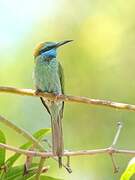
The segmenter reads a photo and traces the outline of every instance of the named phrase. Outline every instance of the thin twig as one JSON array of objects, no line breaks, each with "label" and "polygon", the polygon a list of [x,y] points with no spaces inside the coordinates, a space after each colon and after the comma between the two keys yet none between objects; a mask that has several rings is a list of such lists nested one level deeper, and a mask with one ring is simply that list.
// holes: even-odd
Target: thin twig
[{"label": "thin twig", "polygon": [[[113,101],[107,100],[91,99],[86,97],[72,96],[62,95],[57,97],[56,95],[49,93],[45,93],[40,92],[37,94],[35,90],[29,89],[21,89],[10,87],[0,87],[0,92],[11,93],[20,95],[35,96],[40,97],[44,97],[47,99],[54,100],[60,100],[68,102],[72,102],[83,103],[91,105],[97,105],[109,107],[126,110],[135,111],[135,105],[133,105],[125,103],[111,102]],[[129,150],[122,150],[114,148],[118,139],[122,126],[123,125],[119,124],[118,129],[112,144],[109,148],[92,150],[71,152],[68,151],[64,152],[63,156],[68,156],[87,155],[92,155],[96,154],[107,153],[110,155],[111,155],[112,162],[115,170],[117,169],[116,166],[115,162],[113,158],[113,154],[116,153],[122,153],[126,154],[135,155],[135,151]],[[50,157],[52,157],[56,159],[53,154],[52,152],[37,152],[33,151],[24,150],[7,145],[1,143],[0,146],[2,148],[3,148],[23,154],[27,155],[45,157],[45,158]],[[29,138],[29,133],[28,133],[24,131],[20,131],[21,128],[19,128],[19,132],[15,125],[13,123],[12,125],[4,118],[0,116],[1,121],[18,132],[18,133],[22,134],[24,137]],[[42,144],[41,147],[39,143],[38,141],[38,144],[37,144],[41,151],[43,150]],[[68,166],[67,168],[64,164],[63,166],[68,170]],[[33,137],[32,135],[32,140],[30,136],[30,138],[33,142]],[[34,143],[36,143],[35,140]]]},{"label": "thin twig", "polygon": [[42,173],[43,165],[44,167],[45,158],[41,157],[40,160],[39,165],[36,176],[35,175],[35,180],[40,180],[40,174]]},{"label": "thin twig", "polygon": [[[33,158],[33,156],[26,156],[26,160],[24,166],[24,175],[28,174],[30,166],[31,166]],[[31,146],[33,147],[28,150],[34,150],[34,146]]]},{"label": "thin twig", "polygon": [[91,98],[75,96],[63,95],[57,96],[53,94],[45,92],[40,92],[37,94],[35,90],[29,89],[22,89],[11,87],[6,87],[0,86],[0,92],[6,93],[10,93],[15,94],[29,96],[45,97],[46,98],[52,100],[56,99],[62,101],[60,100],[67,102],[71,102],[82,103],[92,105],[96,105],[109,107],[118,109],[131,111],[135,111],[135,105],[125,103],[113,102],[109,100],[92,99]]},{"label": "thin twig", "polygon": [[118,128],[115,136],[112,144],[111,147],[115,147],[116,144],[120,134],[122,127],[122,123],[120,122],[118,122],[117,127],[118,125],[117,129]]},{"label": "thin twig", "polygon": [[[71,168],[68,164],[66,165],[62,163],[62,165],[65,169],[66,167],[66,170],[70,173],[72,173],[72,169]],[[46,139],[44,139],[43,142],[46,142],[49,148],[52,149],[52,147],[48,140]],[[52,158],[56,161],[57,161],[59,160],[55,157]],[[67,158],[68,158],[68,157],[67,156]]]},{"label": "thin twig", "polygon": [[117,173],[119,170],[119,168],[116,164],[113,154],[110,154],[111,160],[112,160],[113,168],[114,173]]},{"label": "thin twig", "polygon": [[[135,151],[133,150],[117,149],[113,147],[115,145],[120,133],[121,127],[123,126],[119,125],[119,127],[116,133],[114,140],[112,144],[113,146],[108,147],[108,148],[92,150],[88,150],[74,151],[65,151],[63,155],[64,156],[72,156],[89,155],[93,155],[106,153],[111,154],[120,153],[124,154],[135,155]],[[49,157],[55,157],[52,152],[41,152],[26,150],[20,149],[6,144],[0,143],[0,148],[6,149],[11,151],[16,152],[20,154],[23,154],[27,156],[36,156],[48,158]],[[17,126],[13,124],[1,116],[0,115],[1,122],[2,122],[8,126],[11,127],[15,127],[14,130],[17,130],[17,131],[15,132],[20,132],[20,128],[16,127]],[[30,136],[26,132],[28,140],[36,139],[32,136],[32,139],[28,137]],[[25,133],[24,129],[23,132],[24,133]],[[16,129],[19,129],[19,131],[18,130]]]},{"label": "thin twig", "polygon": [[70,156],[67,156],[67,163],[66,163],[69,168],[70,166]]},{"label": "thin twig", "polygon": [[[66,163],[66,165],[62,163],[62,165],[65,169],[66,167],[66,170],[70,173],[72,173],[72,170],[68,163]],[[52,149],[52,146],[51,145],[47,139],[44,139],[43,142],[46,142],[49,148]],[[55,157],[52,158],[57,161],[59,160]],[[67,156],[67,160],[68,158],[70,156]]]},{"label": "thin twig", "polygon": [[24,165],[24,174],[23,172],[24,175],[28,174],[30,166],[31,166],[33,157],[31,156],[26,156],[26,161]]},{"label": "thin twig", "polygon": [[[135,150],[131,150],[121,149],[112,148],[108,147],[110,148],[98,149],[92,150],[88,150],[72,151],[68,151],[64,152],[63,156],[77,156],[90,155],[105,154],[105,153],[110,154],[110,153],[114,154],[118,153],[122,154],[135,155]],[[18,148],[11,146],[6,144],[0,143],[0,148],[9,150],[10,151],[16,152],[20,154],[26,155],[26,156],[30,155],[28,156],[43,157],[47,158],[50,157],[55,157],[55,155],[51,152],[43,152],[31,151]]]},{"label": "thin twig", "polygon": [[0,122],[4,124],[10,128],[14,130],[19,134],[21,135],[29,141],[33,143],[33,145],[37,147],[41,150],[44,150],[44,147],[38,142],[36,138],[35,138],[29,133],[23,129],[17,126],[12,122],[8,120],[2,116],[0,114]]},{"label": "thin twig", "polygon": [[[122,123],[120,122],[118,122],[117,125],[117,130],[115,135],[114,138],[112,145],[111,144],[110,149],[113,148],[115,148],[115,146],[118,140],[122,127]],[[119,169],[119,167],[118,167],[114,158],[114,156],[112,152],[109,153],[109,154],[111,158],[114,171],[114,173],[117,173]]]},{"label": "thin twig", "polygon": [[[12,129],[15,130],[15,131],[23,136],[29,141],[33,143],[33,147],[37,147],[39,150],[44,151],[45,151],[45,150],[41,143],[37,141],[37,139],[35,138],[29,133],[23,129],[17,126],[12,122],[8,120],[2,116],[0,114],[0,122]],[[63,164],[61,165],[70,173],[72,172],[70,168]],[[56,157],[51,157],[56,161],[58,161]]]}]

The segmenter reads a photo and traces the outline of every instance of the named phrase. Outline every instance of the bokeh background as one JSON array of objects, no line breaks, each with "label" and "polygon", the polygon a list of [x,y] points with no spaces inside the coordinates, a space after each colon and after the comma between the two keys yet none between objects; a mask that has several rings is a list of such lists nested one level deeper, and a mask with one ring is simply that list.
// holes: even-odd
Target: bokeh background
[{"label": "bokeh background", "polygon": [[[126,0],[84,0],[56,0],[22,0],[0,0],[0,86],[12,86],[20,88],[34,88],[32,78],[32,74],[34,63],[32,53],[36,44],[43,41],[58,41],[70,39],[74,39],[73,43],[64,46],[59,49],[58,57],[64,68],[66,94],[69,94],[101,99],[106,99],[120,102],[135,103],[135,22],[134,18],[135,14],[135,0]],[[63,122],[64,128],[65,149],[75,150],[103,148],[109,146],[112,142],[116,129],[117,121],[122,121],[124,126],[116,147],[122,148],[135,149],[134,139],[135,135],[135,113],[126,111],[112,109],[106,107],[90,106],[82,104],[70,103],[66,103]],[[64,170],[59,170],[57,164],[50,160],[46,163],[51,165],[48,175],[56,177],[60,177],[66,180],[118,180],[126,167],[128,162],[131,157],[123,155],[114,156],[120,168],[118,173],[114,174],[110,157],[107,155],[97,155],[95,156],[72,157],[71,162],[73,173],[69,174]],[[0,94],[0,113],[18,125],[32,133],[43,127],[50,127],[50,120],[48,115],[38,98],[26,97],[8,94]],[[7,143],[17,146],[25,142],[23,138],[1,124],[0,126],[6,134],[7,138]],[[18,164],[23,162],[23,159],[19,159]]]}]

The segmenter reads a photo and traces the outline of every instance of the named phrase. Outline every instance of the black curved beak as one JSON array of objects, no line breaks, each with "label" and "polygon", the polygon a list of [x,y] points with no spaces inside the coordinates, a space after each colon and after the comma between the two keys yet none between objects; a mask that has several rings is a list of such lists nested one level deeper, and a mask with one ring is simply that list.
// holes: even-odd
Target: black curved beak
[{"label": "black curved beak", "polygon": [[73,41],[74,40],[67,40],[59,42],[56,44],[56,48],[57,48],[63,45]]},{"label": "black curved beak", "polygon": [[48,51],[54,48],[57,48],[65,44],[73,41],[74,40],[64,40],[66,41],[62,41],[57,43],[53,45],[49,45],[51,46],[45,48],[40,51],[40,53],[42,53],[46,51]]}]

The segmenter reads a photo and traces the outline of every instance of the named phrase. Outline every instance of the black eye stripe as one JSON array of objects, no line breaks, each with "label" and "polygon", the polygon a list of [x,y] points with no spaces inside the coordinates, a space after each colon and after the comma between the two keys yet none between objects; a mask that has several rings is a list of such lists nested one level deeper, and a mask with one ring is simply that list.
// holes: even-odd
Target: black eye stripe
[{"label": "black eye stripe", "polygon": [[52,49],[56,47],[54,44],[53,46],[47,47],[41,50],[40,50],[39,54],[41,54]]},{"label": "black eye stripe", "polygon": [[47,48],[40,50],[39,54],[41,54],[49,50],[50,49]]}]

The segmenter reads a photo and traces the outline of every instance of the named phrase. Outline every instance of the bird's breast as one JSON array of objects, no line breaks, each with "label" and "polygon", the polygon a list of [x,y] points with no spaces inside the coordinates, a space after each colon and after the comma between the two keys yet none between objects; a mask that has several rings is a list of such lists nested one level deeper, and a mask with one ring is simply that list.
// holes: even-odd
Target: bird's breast
[{"label": "bird's breast", "polygon": [[59,76],[58,71],[58,62],[55,60],[51,60],[50,62],[48,61],[37,62],[35,66],[34,73],[34,77],[36,88],[41,90],[44,91],[54,93],[61,94],[61,88]]}]

